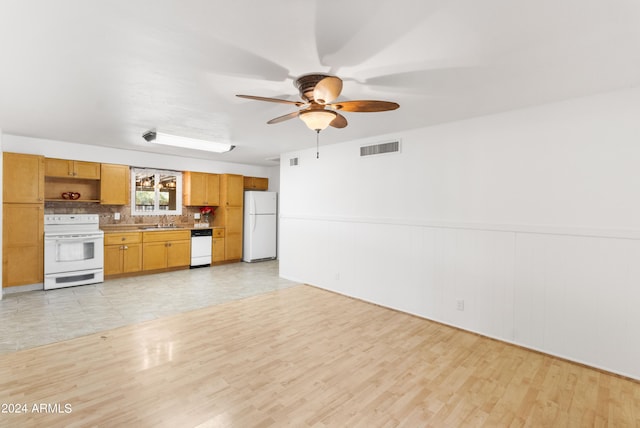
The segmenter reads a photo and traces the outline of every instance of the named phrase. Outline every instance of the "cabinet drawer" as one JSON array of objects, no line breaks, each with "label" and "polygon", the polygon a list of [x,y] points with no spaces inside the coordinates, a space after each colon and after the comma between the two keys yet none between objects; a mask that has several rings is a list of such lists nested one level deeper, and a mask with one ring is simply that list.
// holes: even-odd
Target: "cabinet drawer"
[{"label": "cabinet drawer", "polygon": [[159,231],[143,232],[143,242],[162,242],[169,241],[190,240],[191,235],[190,230],[181,230],[179,231]]},{"label": "cabinet drawer", "polygon": [[104,245],[115,245],[125,243],[141,243],[141,232],[128,232],[126,233],[105,233],[104,238]]},{"label": "cabinet drawer", "polygon": [[220,238],[225,236],[225,229],[223,228],[214,228],[213,231],[213,238]]}]

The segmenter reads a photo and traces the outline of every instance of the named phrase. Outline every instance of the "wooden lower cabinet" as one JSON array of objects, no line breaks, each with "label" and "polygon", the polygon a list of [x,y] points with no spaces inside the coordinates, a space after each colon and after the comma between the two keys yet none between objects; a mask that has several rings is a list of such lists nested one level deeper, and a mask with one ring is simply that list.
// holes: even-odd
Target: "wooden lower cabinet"
[{"label": "wooden lower cabinet", "polygon": [[226,210],[225,239],[225,260],[238,260],[242,258],[242,252],[243,238],[242,234],[243,228],[243,207],[226,207],[222,209]]},{"label": "wooden lower cabinet", "polygon": [[105,276],[138,272],[142,270],[142,237],[140,232],[132,232],[130,233],[111,233],[105,234],[104,259],[104,272]]},{"label": "wooden lower cabinet", "polygon": [[213,228],[212,245],[212,261],[213,263],[225,261],[225,229],[221,228]]},{"label": "wooden lower cabinet", "polygon": [[143,270],[154,270],[189,266],[190,262],[190,230],[182,230],[180,231],[161,231],[143,232]]},{"label": "wooden lower cabinet", "polygon": [[3,269],[2,282],[4,287],[41,283],[44,279],[44,269],[43,265],[44,255],[44,234],[43,230],[44,218],[44,204],[3,204]]}]

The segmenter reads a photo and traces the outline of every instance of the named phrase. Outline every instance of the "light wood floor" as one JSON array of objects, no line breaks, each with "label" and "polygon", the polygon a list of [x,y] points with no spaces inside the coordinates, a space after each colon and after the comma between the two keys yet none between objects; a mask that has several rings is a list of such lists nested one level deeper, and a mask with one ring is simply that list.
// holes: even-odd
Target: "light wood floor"
[{"label": "light wood floor", "polygon": [[[0,426],[22,427],[35,426],[251,427],[286,426],[374,427],[543,426],[640,426],[640,383],[471,334],[442,325],[307,286],[298,286],[165,318],[0,356],[0,402],[6,412],[11,404],[26,404],[27,414],[0,414]],[[33,405],[46,404],[53,413],[34,413]]]}]

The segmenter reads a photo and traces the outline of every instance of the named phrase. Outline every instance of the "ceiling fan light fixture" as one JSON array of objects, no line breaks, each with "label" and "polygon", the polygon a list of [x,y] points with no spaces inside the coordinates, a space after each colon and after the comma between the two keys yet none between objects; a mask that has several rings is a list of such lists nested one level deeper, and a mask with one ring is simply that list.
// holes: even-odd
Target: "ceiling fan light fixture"
[{"label": "ceiling fan light fixture", "polygon": [[319,131],[326,129],[330,124],[336,117],[337,113],[327,110],[307,110],[309,111],[304,111],[299,114],[300,119],[306,124],[308,128],[312,130]]},{"label": "ceiling fan light fixture", "polygon": [[151,130],[143,134],[143,138],[148,142],[157,144],[184,148],[196,150],[207,151],[217,153],[223,153],[228,152],[234,149],[234,145],[203,140],[180,136],[157,132],[153,130]]}]

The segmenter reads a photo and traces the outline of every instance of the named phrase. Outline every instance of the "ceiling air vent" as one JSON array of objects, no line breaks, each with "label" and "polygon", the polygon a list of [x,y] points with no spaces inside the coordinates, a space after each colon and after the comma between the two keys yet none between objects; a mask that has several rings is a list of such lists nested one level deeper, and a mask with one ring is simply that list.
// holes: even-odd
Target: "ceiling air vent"
[{"label": "ceiling air vent", "polygon": [[297,157],[293,158],[290,158],[289,160],[290,166],[297,166],[299,163],[299,158]]},{"label": "ceiling air vent", "polygon": [[394,141],[365,146],[360,146],[360,156],[363,157],[367,156],[400,152],[400,140]]}]

